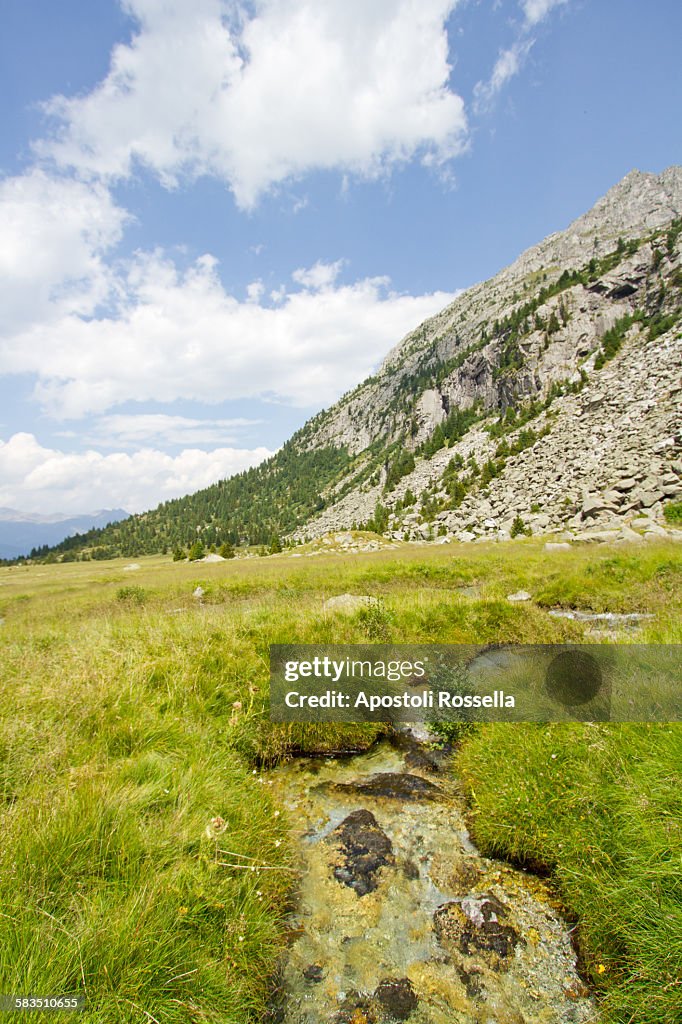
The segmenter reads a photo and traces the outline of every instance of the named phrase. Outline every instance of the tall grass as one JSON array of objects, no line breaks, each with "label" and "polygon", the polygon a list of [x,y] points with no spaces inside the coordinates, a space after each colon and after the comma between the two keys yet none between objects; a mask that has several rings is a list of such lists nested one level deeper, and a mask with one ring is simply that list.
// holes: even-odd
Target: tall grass
[{"label": "tall grass", "polygon": [[[284,923],[295,877],[285,809],[273,804],[266,766],[291,751],[366,748],[381,726],[273,726],[267,717],[268,646],[277,642],[556,642],[582,638],[583,625],[547,615],[549,606],[653,612],[656,616],[641,638],[657,642],[679,642],[680,551],[672,544],[545,553],[537,541],[510,545],[401,547],[372,554],[256,559],[198,566],[147,558],[132,580],[123,561],[0,569],[0,865],[0,992],[40,995],[80,991],[88,998],[82,1022],[211,1021],[239,1024],[264,1020],[284,938]],[[567,903],[579,914],[582,948],[593,977],[605,990],[610,1020],[671,1022],[679,991],[674,979],[680,927],[677,886],[679,733],[666,727],[508,727],[497,726],[467,738],[461,761],[474,803],[476,835],[494,851],[551,865]],[[322,609],[326,597],[348,591],[381,599],[372,613],[336,614]],[[522,587],[534,596],[527,604],[510,604],[505,595]],[[201,602],[191,595],[198,584],[205,590]],[[664,981],[652,996],[656,971]]]},{"label": "tall grass", "polygon": [[682,725],[636,724],[537,726],[496,724],[470,737],[457,758],[473,807],[473,832],[484,852],[550,870],[565,906],[576,918],[579,947],[592,982],[603,995],[602,1018],[622,1024],[677,1024],[682,1018]]}]

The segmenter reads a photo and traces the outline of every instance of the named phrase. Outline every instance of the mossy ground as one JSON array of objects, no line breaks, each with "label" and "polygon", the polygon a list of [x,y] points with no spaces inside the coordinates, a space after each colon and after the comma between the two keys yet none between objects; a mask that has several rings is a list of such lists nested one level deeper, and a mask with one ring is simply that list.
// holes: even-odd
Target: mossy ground
[{"label": "mossy ground", "polygon": [[[680,642],[680,549],[671,543],[547,553],[533,540],[504,545],[397,547],[380,552],[239,560],[213,564],[174,563],[168,558],[142,558],[140,571],[126,572],[125,561],[0,568],[0,836],[0,992],[87,992],[83,1022],[265,1021],[269,987],[283,945],[283,918],[292,892],[293,862],[283,810],[274,804],[265,766],[290,751],[368,746],[381,726],[273,726],[267,718],[268,646],[274,642],[559,642],[582,638],[583,625],[546,614],[549,607],[655,613],[637,639],[655,643]],[[477,840],[489,851],[552,867],[566,906],[580,916],[579,934],[587,971],[606,993],[608,1020],[673,1023],[680,1013],[680,779],[682,732],[674,726],[497,726],[468,735],[459,760],[471,796]],[[379,608],[346,616],[322,611],[323,599],[343,591],[380,597]],[[512,605],[505,596],[522,588],[533,594],[533,602]],[[199,584],[205,592],[200,602],[191,595]]]}]

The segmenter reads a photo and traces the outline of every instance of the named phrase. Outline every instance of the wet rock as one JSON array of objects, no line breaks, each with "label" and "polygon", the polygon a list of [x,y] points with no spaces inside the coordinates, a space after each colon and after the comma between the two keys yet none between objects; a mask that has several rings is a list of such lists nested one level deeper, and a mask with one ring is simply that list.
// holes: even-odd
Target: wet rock
[{"label": "wet rock", "polygon": [[[431,772],[437,772],[442,770],[443,764],[446,760],[450,751],[445,749],[443,746],[430,749],[424,749],[417,746],[405,751],[405,763],[408,768]],[[442,739],[438,738],[438,742],[442,743]]]},{"label": "wet rock", "polygon": [[345,996],[341,1010],[332,1018],[333,1024],[376,1024],[376,1013],[369,997],[360,994],[352,990]]},{"label": "wet rock", "polygon": [[337,847],[340,855],[340,862],[335,865],[333,870],[334,876],[339,882],[351,888],[361,897],[375,890],[380,882],[378,876],[382,867],[394,864],[394,859],[391,841],[378,824],[373,814],[364,808],[351,813],[327,837],[326,842]]},{"label": "wet rock", "polygon": [[439,941],[448,952],[458,952],[467,956],[483,955],[492,967],[500,969],[506,968],[516,946],[523,939],[511,925],[503,923],[508,915],[505,905],[493,894],[474,897],[468,897],[445,904],[434,913],[434,929]]},{"label": "wet rock", "polygon": [[318,964],[310,964],[303,970],[303,975],[306,980],[312,983],[318,983],[322,981],[324,976],[324,971],[322,966]]},{"label": "wet rock", "polygon": [[380,798],[409,801],[436,799],[442,795],[441,789],[433,783],[421,777],[407,773],[386,772],[374,775],[365,780],[342,784],[336,784],[333,788],[337,791],[342,791]]},{"label": "wet rock", "polygon": [[450,752],[442,744],[442,739],[427,726],[423,723],[394,723],[391,742],[394,747],[404,753],[406,767],[429,772],[440,772],[447,760]]},{"label": "wet rock", "polygon": [[482,871],[476,857],[465,855],[459,850],[447,853],[441,852],[433,857],[430,870],[430,876],[435,885],[442,890],[458,897],[466,897],[477,889],[481,884]]},{"label": "wet rock", "polygon": [[381,982],[374,993],[374,997],[391,1019],[395,1021],[407,1021],[418,1004],[418,999],[408,978],[398,978],[396,979],[386,979]]}]

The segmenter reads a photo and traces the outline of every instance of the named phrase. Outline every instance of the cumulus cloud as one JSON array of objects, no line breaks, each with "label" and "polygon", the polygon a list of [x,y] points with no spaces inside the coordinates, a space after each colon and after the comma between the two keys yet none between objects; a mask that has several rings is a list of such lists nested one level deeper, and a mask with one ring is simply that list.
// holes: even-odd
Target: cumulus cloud
[{"label": "cumulus cloud", "polygon": [[0,180],[0,221],[3,226],[0,236],[0,299],[4,325],[14,327],[40,317],[53,316],[65,311],[88,316],[108,295],[111,285],[111,274],[104,257],[121,238],[129,214],[116,205],[107,189],[100,185],[49,176],[42,170],[35,168],[25,174]]},{"label": "cumulus cloud", "polygon": [[262,305],[260,289],[252,289],[245,303],[226,292],[219,278],[216,261],[207,254],[183,271],[160,252],[138,254],[115,284],[116,308],[99,316],[84,318],[73,313],[60,313],[7,335],[0,344],[0,373],[33,373],[39,378],[34,393],[46,412],[58,418],[74,418],[104,412],[125,401],[163,402],[186,399],[215,403],[238,398],[265,397],[303,407],[330,403],[368,374],[399,337],[454,299],[454,294],[440,291],[419,296],[403,295],[391,291],[386,277],[366,278],[350,284],[336,283],[339,264],[321,264],[295,273],[301,287],[284,289],[274,305]]},{"label": "cumulus cloud", "polygon": [[306,288],[317,290],[331,287],[338,277],[344,264],[344,260],[339,260],[332,263],[326,263],[318,260],[311,268],[299,268],[293,272],[292,279]]},{"label": "cumulus cloud", "polygon": [[430,164],[444,162],[461,151],[467,134],[463,100],[450,89],[446,21],[459,0],[285,0],[259,0],[250,12],[232,0],[125,0],[124,6],[140,25],[129,44],[117,46],[112,52],[109,73],[87,96],[53,98],[45,107],[57,125],[54,136],[37,144],[38,152],[62,165],[103,179],[128,177],[138,162],[154,171],[167,186],[174,186],[185,176],[214,175],[228,183],[241,207],[251,207],[263,192],[283,181],[317,169],[335,168],[363,175],[378,175],[400,162],[420,156]]},{"label": "cumulus cloud", "polygon": [[258,463],[273,453],[262,447],[251,450],[223,447],[210,451],[186,449],[174,457],[150,447],[132,453],[120,452],[104,454],[94,450],[73,454],[41,446],[33,434],[17,432],[6,442],[0,442],[0,505],[28,512],[44,512],[46,508],[71,513],[98,508],[122,507],[131,512],[142,511],[155,506],[161,501],[193,492]]}]

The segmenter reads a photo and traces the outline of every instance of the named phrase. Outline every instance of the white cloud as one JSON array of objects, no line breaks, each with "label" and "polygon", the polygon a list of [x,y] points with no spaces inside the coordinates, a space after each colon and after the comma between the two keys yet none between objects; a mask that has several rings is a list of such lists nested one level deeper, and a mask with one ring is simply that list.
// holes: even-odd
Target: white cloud
[{"label": "white cloud", "polygon": [[247,298],[249,302],[259,303],[264,293],[265,289],[263,281],[259,279],[252,282],[247,285]]},{"label": "white cloud", "polygon": [[78,181],[51,177],[37,168],[25,174],[0,180],[0,304],[4,326],[14,329],[34,319],[67,311],[88,316],[107,296],[111,286],[111,274],[102,256],[120,240],[128,214],[115,205],[108,191],[100,185],[88,185]]},{"label": "white cloud", "polygon": [[90,413],[102,413],[126,400],[168,402],[181,398],[216,403],[235,398],[269,397],[303,407],[328,404],[367,375],[393,344],[417,323],[440,310],[455,297],[452,293],[438,292],[419,296],[401,295],[390,291],[387,277],[367,278],[345,285],[334,285],[338,264],[321,264],[295,273],[303,288],[278,293],[274,306],[262,305],[254,292],[242,303],[223,290],[214,258],[204,255],[183,273],[159,252],[138,255],[116,283],[117,306],[109,314],[88,318],[62,312],[6,336],[0,344],[0,372],[37,374],[36,396],[47,413],[60,418],[78,418]]},{"label": "white cloud", "polygon": [[487,81],[479,80],[474,89],[474,108],[477,114],[489,108],[496,97],[511,79],[519,73],[536,39],[530,33],[556,8],[566,4],[569,0],[520,0],[520,6],[524,19],[517,31],[517,37],[511,46],[500,51],[490,77]]},{"label": "white cloud", "polygon": [[164,500],[190,493],[260,462],[273,453],[262,447],[252,450],[221,448],[206,452],[190,448],[173,457],[155,449],[144,449],[133,453],[117,452],[105,455],[94,450],[73,454],[43,447],[31,433],[16,433],[6,443],[0,442],[0,505],[31,512],[59,509],[67,513],[79,513],[86,509],[122,507],[131,512],[146,510]]},{"label": "white cloud", "polygon": [[546,18],[549,13],[555,8],[568,2],[568,0],[522,0],[521,5],[527,25],[533,27]]},{"label": "white cloud", "polygon": [[0,220],[6,228],[0,239],[3,317],[0,327],[0,374],[36,374],[35,394],[47,412],[63,419],[104,412],[127,400],[170,402],[179,398],[215,403],[228,399],[268,396],[303,406],[326,404],[367,375],[398,338],[452,299],[449,293],[415,296],[394,294],[383,276],[341,285],[337,279],[345,261],[321,262],[293,271],[294,286],[271,289],[267,300],[262,280],[250,282],[244,303],[227,293],[220,282],[216,260],[207,253],[183,272],[161,252],[139,253],[131,260],[106,263],[108,252],[118,242],[127,217],[102,186],[51,178],[39,169],[0,182]]},{"label": "white cloud", "polygon": [[524,21],[517,30],[516,38],[512,45],[500,51],[491,76],[485,81],[477,82],[474,88],[474,111],[479,114],[487,110],[497,96],[512,78],[519,73],[527,56],[536,41],[532,33],[556,7],[562,7],[569,0],[520,0],[520,6]]},{"label": "white cloud", "polygon": [[327,289],[333,286],[344,264],[345,260],[339,260],[332,263],[327,263],[318,260],[311,268],[299,268],[292,273],[292,279],[303,287],[315,290]]},{"label": "white cloud", "polygon": [[509,48],[501,51],[495,64],[490,78],[486,83],[478,82],[474,91],[475,110],[479,112],[487,108],[512,77],[518,73],[533,43],[531,38],[518,41]]},{"label": "white cloud", "polygon": [[[173,445],[185,445],[232,444],[237,434],[245,428],[258,425],[261,420],[242,418],[216,419],[200,419],[157,413],[141,413],[137,414],[114,414],[100,417],[87,438],[87,442],[106,447],[137,447],[150,444]],[[63,436],[73,436],[72,432],[64,432]]]},{"label": "white cloud", "polygon": [[126,0],[125,7],[141,26],[129,44],[115,47],[107,77],[88,95],[71,98],[56,96],[45,106],[58,125],[53,139],[37,143],[37,152],[79,172],[107,178],[133,174],[136,160],[153,170],[166,185],[173,186],[184,176],[214,175],[228,183],[240,207],[251,207],[262,193],[281,182],[316,169],[336,168],[364,175],[376,175],[401,162],[421,155],[438,164],[461,152],[467,132],[463,100],[450,90],[446,21],[458,0],[263,0],[255,4],[251,17],[233,0]]}]

